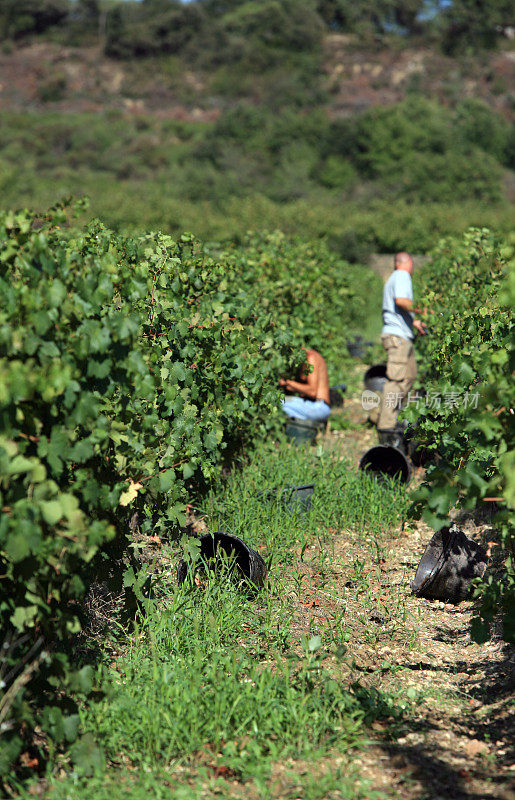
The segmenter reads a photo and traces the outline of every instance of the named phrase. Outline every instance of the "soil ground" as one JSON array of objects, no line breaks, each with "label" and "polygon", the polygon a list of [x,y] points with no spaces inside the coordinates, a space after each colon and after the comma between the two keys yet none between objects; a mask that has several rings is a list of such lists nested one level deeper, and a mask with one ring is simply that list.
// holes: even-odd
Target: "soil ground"
[{"label": "soil ground", "polygon": [[[367,564],[362,592],[345,592],[352,558],[367,561],[366,544],[343,532],[335,533],[334,550],[325,573],[314,555],[313,607],[298,606],[298,628],[306,628],[308,615],[322,618],[334,612],[338,593],[345,594],[346,618],[354,633],[347,647],[354,663],[352,670],[361,683],[386,691],[401,688],[409,696],[417,698],[417,710],[410,720],[404,720],[398,737],[390,740],[378,722],[373,725],[379,736],[359,755],[359,771],[380,797],[407,800],[480,800],[484,798],[515,799],[515,765],[514,652],[495,636],[484,645],[475,644],[470,638],[470,624],[474,605],[467,601],[456,606],[405,595],[406,589],[433,531],[420,522],[397,532],[382,555],[379,579],[376,570]],[[377,440],[374,429],[366,426],[366,414],[357,395],[347,400],[339,415],[346,419],[350,429],[332,432],[329,423],[326,441],[357,463],[361,454]],[[460,518],[460,527],[472,538],[485,542],[495,536],[486,512],[483,519]],[[330,574],[331,589],[317,590],[315,586]],[[421,480],[423,470],[418,469],[414,481]]]}]

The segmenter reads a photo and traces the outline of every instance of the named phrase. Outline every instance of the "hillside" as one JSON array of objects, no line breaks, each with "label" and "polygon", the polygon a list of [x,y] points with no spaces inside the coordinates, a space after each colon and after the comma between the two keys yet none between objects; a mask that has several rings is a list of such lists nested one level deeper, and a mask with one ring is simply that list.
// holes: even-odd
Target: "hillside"
[{"label": "hillside", "polygon": [[[208,240],[240,239],[250,229],[280,229],[288,234],[327,239],[330,246],[349,261],[362,262],[373,252],[408,248],[419,253],[430,250],[441,235],[461,233],[468,225],[488,226],[504,234],[510,230],[515,192],[514,106],[511,91],[515,76],[515,56],[509,39],[498,38],[495,49],[472,47],[445,44],[444,29],[392,34],[388,15],[379,23],[364,16],[343,23],[335,10],[341,5],[304,2],[293,11],[288,0],[280,0],[271,18],[267,3],[197,2],[185,6],[166,0],[112,6],[97,31],[75,18],[64,0],[49,0],[43,7],[64,21],[42,31],[19,35],[4,21],[4,39],[0,56],[0,186],[4,206],[48,207],[58,198],[87,195],[91,200],[90,215],[102,217],[115,230],[158,228],[175,233],[187,229]],[[73,8],[102,8],[97,4],[81,3]],[[28,5],[42,6],[42,0],[25,0]]]},{"label": "hillside", "polygon": [[[197,122],[214,121],[228,107],[240,100],[256,105],[266,102],[267,84],[274,85],[274,74],[264,75],[249,74],[247,81],[233,81],[229,91],[221,83],[221,76],[205,70],[184,69],[176,57],[154,58],[125,61],[107,57],[100,46],[69,47],[51,42],[38,40],[4,49],[0,54],[0,111],[57,110],[67,113],[100,112],[115,109],[131,114],[151,113],[160,118]],[[422,93],[450,106],[466,98],[480,99],[506,119],[514,120],[515,110],[510,89],[515,83],[515,51],[504,50],[488,53],[482,57],[453,58],[428,47],[407,47],[400,49],[360,47],[356,36],[341,34],[330,34],[325,37],[323,64],[320,73],[321,88],[326,94],[324,105],[329,116],[338,117],[361,112],[373,106],[383,106],[399,102],[412,94]]]}]

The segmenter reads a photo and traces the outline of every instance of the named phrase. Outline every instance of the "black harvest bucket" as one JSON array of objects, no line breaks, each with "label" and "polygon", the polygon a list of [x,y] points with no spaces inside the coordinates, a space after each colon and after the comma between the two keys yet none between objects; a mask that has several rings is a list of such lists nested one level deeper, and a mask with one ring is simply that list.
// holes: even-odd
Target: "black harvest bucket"
[{"label": "black harvest bucket", "polygon": [[275,501],[280,503],[285,509],[291,512],[306,513],[311,509],[311,501],[314,490],[314,484],[307,484],[296,486],[287,486],[281,489],[273,489],[260,491],[257,496],[271,502]]},{"label": "black harvest bucket", "polygon": [[369,367],[364,376],[364,384],[366,389],[373,391],[379,394],[383,392],[384,385],[387,379],[386,372],[386,364],[376,364]]},{"label": "black harvest bucket", "polygon": [[[214,532],[202,535],[199,539],[200,547],[200,557],[205,560],[216,559],[221,552],[231,557],[234,553],[234,565],[247,579],[258,587],[262,587],[267,575],[267,566],[259,553],[251,548],[240,538],[224,532]],[[179,586],[183,584],[187,576],[188,564],[182,559],[177,568],[177,582]]]},{"label": "black harvest bucket", "polygon": [[285,493],[287,497],[287,506],[290,511],[296,511],[302,513],[307,513],[311,507],[311,501],[314,490],[314,484],[308,484],[292,487],[290,492],[289,490],[289,486]]},{"label": "black harvest bucket", "polygon": [[300,419],[288,417],[285,428],[286,435],[292,444],[297,445],[301,445],[307,443],[314,444],[318,433],[324,431],[327,424],[327,420],[320,421]]},{"label": "black harvest bucket", "polygon": [[358,335],[352,340],[347,341],[346,344],[347,349],[350,355],[353,357],[362,359],[366,357],[368,350],[373,346],[373,342],[365,341],[363,340],[362,336]]},{"label": "black harvest bucket", "polygon": [[449,602],[456,604],[467,598],[472,580],[483,575],[487,565],[487,556],[485,550],[454,526],[443,528],[434,534],[426,548],[419,563],[411,588],[413,594],[424,598]]},{"label": "black harvest bucket", "polygon": [[399,448],[386,445],[378,445],[369,449],[361,458],[359,464],[359,468],[370,473],[377,478],[382,478],[387,477],[399,479],[403,484],[408,484],[412,476],[411,464],[405,454]]},{"label": "black harvest bucket", "polygon": [[330,404],[331,408],[338,407],[342,407],[344,404],[344,394],[346,390],[346,383],[342,383],[329,388],[329,396]]}]

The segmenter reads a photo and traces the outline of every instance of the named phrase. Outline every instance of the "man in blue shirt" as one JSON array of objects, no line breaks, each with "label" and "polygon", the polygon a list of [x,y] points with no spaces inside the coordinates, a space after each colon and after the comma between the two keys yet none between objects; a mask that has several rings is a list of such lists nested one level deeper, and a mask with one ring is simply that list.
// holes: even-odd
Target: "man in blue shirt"
[{"label": "man in blue shirt", "polygon": [[413,273],[413,262],[409,253],[401,252],[395,255],[395,269],[384,286],[382,311],[383,325],[381,339],[387,354],[386,382],[383,389],[381,408],[377,425],[380,438],[387,439],[389,434],[395,434],[399,410],[403,406],[416,378],[417,370],[413,345],[414,329],[421,335],[426,335],[426,325],[413,317],[413,293],[411,277]]}]

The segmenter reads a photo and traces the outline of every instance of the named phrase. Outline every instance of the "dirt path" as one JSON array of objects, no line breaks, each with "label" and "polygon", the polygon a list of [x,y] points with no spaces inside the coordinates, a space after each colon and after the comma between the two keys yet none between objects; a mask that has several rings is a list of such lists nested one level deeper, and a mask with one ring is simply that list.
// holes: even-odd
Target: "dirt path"
[{"label": "dirt path", "polygon": [[[346,530],[344,518],[337,530],[316,530],[308,546],[294,553],[290,573],[277,598],[278,610],[288,621],[291,647],[301,653],[305,637],[319,635],[323,645],[323,666],[339,683],[369,689],[365,697],[380,704],[389,703],[384,716],[375,712],[366,745],[346,753],[342,750],[275,763],[266,785],[240,781],[223,767],[206,779],[202,797],[218,796],[235,800],[305,800],[309,786],[309,800],[344,800],[350,797],[371,800],[515,800],[515,710],[513,702],[514,652],[496,637],[482,646],[473,643],[469,631],[474,606],[469,601],[456,606],[412,597],[409,587],[421,555],[433,532],[425,523],[410,523],[392,533]],[[357,366],[343,410],[334,412],[321,445],[357,465],[363,452],[376,442],[375,429],[368,425],[360,400],[360,384],[363,367]],[[484,541],[496,536],[486,515],[483,519],[463,518],[459,525],[473,538]],[[178,780],[196,787],[203,761],[195,758],[173,769]],[[148,548],[156,569],[174,571],[177,553],[171,558],[168,550],[164,561],[156,560],[157,544]],[[414,483],[423,479],[423,469],[415,472]],[[206,525],[192,516],[194,525]]]},{"label": "dirt path", "polygon": [[[343,532],[336,535],[331,555],[314,552],[311,563],[312,608],[298,607],[298,626],[305,629],[310,614],[322,620],[335,613],[340,597],[352,635],[348,643],[351,667],[350,679],[396,695],[401,706],[403,697],[411,701],[410,711],[393,733],[376,722],[373,726],[378,737],[359,755],[360,771],[380,797],[407,800],[480,800],[484,798],[515,799],[515,769],[514,652],[495,637],[481,647],[471,640],[469,632],[473,605],[469,601],[456,606],[411,597],[408,589],[422,551],[434,532],[424,522],[410,525],[385,542],[381,556],[374,560],[368,539]],[[361,454],[377,440],[373,429],[365,427],[366,417],[357,394],[347,401],[341,414],[349,428],[326,433],[325,446],[337,447],[356,464]],[[492,527],[488,520],[477,521],[466,517],[460,524],[467,534],[481,541],[492,537]],[[414,480],[422,478],[420,469]]]}]

